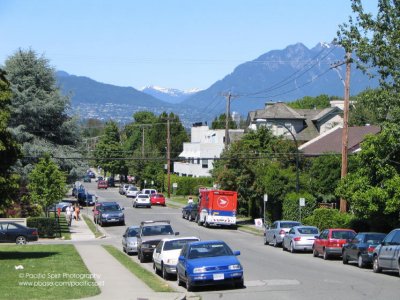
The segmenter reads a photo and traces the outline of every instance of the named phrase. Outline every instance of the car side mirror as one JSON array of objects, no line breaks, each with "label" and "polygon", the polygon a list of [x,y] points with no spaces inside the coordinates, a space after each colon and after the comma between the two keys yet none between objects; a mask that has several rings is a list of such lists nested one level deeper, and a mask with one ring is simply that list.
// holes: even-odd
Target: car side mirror
[{"label": "car side mirror", "polygon": [[179,261],[183,262],[185,259],[186,258],[182,255],[181,254],[178,258],[178,262]]},{"label": "car side mirror", "polygon": [[241,254],[240,251],[233,251],[233,253],[235,256],[239,256]]},{"label": "car side mirror", "polygon": [[175,232],[175,236],[179,235],[179,232]]},{"label": "car side mirror", "polygon": [[123,234],[123,237],[126,238],[126,234]]},{"label": "car side mirror", "polygon": [[124,210],[124,207],[122,207],[121,210]]}]

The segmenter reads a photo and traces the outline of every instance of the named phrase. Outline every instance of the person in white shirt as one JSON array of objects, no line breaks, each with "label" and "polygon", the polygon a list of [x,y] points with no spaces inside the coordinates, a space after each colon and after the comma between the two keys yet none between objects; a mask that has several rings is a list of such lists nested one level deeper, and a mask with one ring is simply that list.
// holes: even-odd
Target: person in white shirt
[{"label": "person in white shirt", "polygon": [[72,207],[73,206],[67,206],[66,211],[66,219],[69,227],[70,225],[71,227],[72,222],[72,218],[74,211]]}]

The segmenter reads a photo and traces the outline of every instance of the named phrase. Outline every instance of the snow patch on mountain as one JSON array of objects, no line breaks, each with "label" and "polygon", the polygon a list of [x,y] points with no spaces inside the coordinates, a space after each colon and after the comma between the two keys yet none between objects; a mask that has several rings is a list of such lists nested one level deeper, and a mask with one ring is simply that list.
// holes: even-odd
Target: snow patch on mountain
[{"label": "snow patch on mountain", "polygon": [[200,89],[194,88],[193,89],[181,90],[172,88],[168,88],[157,86],[145,86],[139,90],[143,92],[159,99],[167,102],[176,104],[181,102],[183,101],[194,94],[200,91]]}]

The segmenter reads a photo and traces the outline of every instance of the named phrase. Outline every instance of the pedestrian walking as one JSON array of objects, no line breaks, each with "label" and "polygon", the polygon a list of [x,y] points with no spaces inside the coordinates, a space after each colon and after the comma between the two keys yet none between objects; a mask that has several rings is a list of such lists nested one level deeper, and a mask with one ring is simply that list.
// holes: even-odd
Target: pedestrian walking
[{"label": "pedestrian walking", "polygon": [[80,208],[78,204],[75,206],[75,218],[78,222],[80,219]]},{"label": "pedestrian walking", "polygon": [[72,206],[67,206],[66,211],[66,218],[68,226],[71,226],[72,222],[73,213],[73,209]]}]

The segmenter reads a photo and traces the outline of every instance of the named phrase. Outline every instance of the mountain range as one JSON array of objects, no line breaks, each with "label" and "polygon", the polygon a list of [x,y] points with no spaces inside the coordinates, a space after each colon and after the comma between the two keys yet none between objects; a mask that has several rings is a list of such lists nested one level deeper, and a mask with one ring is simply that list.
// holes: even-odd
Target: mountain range
[{"label": "mountain range", "polygon": [[[292,101],[308,96],[316,96],[324,94],[341,98],[344,92],[343,84],[345,64],[334,68],[332,66],[344,60],[345,53],[343,48],[336,45],[320,43],[310,49],[300,43],[289,46],[282,50],[269,51],[252,61],[246,62],[236,67],[234,71],[204,90],[200,91],[181,91],[174,89],[155,87],[148,87],[138,90],[131,87],[121,87],[97,82],[87,77],[75,76],[62,71],[57,72],[57,79],[63,93],[71,96],[73,109],[80,109],[81,115],[106,119],[100,111],[89,113],[82,111],[83,107],[104,106],[108,104],[107,110],[111,116],[116,116],[118,111],[125,114],[119,121],[130,121],[133,112],[140,110],[148,110],[158,113],[165,111],[172,111],[180,116],[186,123],[212,120],[216,116],[224,112],[228,93],[232,94],[231,110],[239,112],[245,118],[249,111],[262,108],[267,101]],[[378,86],[378,79],[371,79],[352,65],[350,88],[351,95],[355,95],[368,88],[374,88]],[[116,109],[115,113],[110,112],[112,106]]]}]

